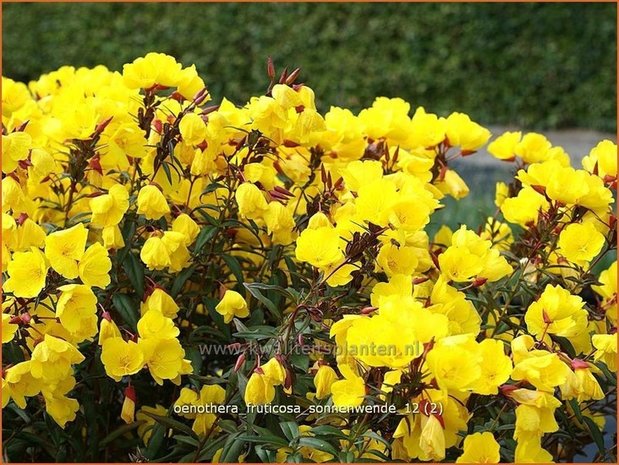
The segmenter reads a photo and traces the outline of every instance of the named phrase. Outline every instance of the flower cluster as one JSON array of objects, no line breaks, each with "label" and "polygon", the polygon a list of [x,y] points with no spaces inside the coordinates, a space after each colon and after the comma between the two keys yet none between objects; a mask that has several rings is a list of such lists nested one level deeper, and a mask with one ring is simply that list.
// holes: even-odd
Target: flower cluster
[{"label": "flower cluster", "polygon": [[[617,229],[613,208],[617,176],[617,146],[606,139],[593,148],[576,168],[568,154],[538,133],[506,132],[487,145],[492,156],[514,165],[514,180],[496,185],[496,213],[482,225],[433,228],[432,217],[447,195],[459,200],[469,194],[469,187],[451,166],[454,159],[471,156],[492,138],[489,131],[460,112],[441,117],[396,98],[381,97],[358,114],[334,106],[324,115],[317,110],[312,89],[298,82],[299,70],[277,74],[269,60],[267,91],[239,107],[226,99],[209,107],[210,95],[194,67],[184,67],[171,56],[152,52],[113,72],[100,65],[92,69],[63,67],[27,85],[2,78],[2,227],[3,319],[2,399],[10,453],[23,460],[30,433],[45,435],[38,458],[50,456],[50,444],[72,451],[70,456],[101,460],[86,443],[91,441],[120,458],[193,461],[372,461],[543,462],[571,459],[589,442],[598,445],[600,459],[614,460],[604,446],[604,415],[616,405],[617,265],[612,263]],[[348,407],[348,413],[274,414],[251,411],[252,406]],[[368,414],[354,408],[395,406],[396,414]],[[198,410],[204,405],[235,406],[241,410]]]}]

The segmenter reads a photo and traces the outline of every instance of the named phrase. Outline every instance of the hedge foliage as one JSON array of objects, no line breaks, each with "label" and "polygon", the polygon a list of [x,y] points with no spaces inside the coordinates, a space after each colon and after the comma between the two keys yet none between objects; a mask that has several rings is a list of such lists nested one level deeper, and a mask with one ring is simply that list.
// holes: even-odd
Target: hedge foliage
[{"label": "hedge foliage", "polygon": [[576,126],[615,131],[616,6],[612,4],[300,4],[48,4],[10,4],[4,6],[4,76],[27,81],[67,63],[90,66],[102,63],[119,71],[122,64],[153,49],[175,55],[182,63],[193,63],[209,78],[207,84],[215,100],[224,95],[240,104],[245,95],[262,92],[265,58],[271,54],[279,66],[302,67],[303,76],[319,95],[318,108],[327,112],[327,103],[357,110],[370,105],[376,95],[397,96],[444,113],[456,107],[485,123],[508,124],[541,128]]}]

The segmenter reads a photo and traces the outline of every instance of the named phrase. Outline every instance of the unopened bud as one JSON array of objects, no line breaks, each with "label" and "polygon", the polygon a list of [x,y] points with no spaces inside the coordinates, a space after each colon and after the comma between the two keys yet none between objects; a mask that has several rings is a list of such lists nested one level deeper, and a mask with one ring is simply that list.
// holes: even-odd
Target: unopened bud
[{"label": "unopened bud", "polygon": [[240,370],[244,363],[246,359],[245,353],[242,353],[237,359],[235,364],[234,367],[234,372],[238,372]]},{"label": "unopened bud", "polygon": [[21,226],[22,225],[23,225],[26,220],[27,218],[28,220],[28,214],[26,213],[21,213],[18,218],[17,220],[17,224]]},{"label": "unopened bud", "polygon": [[295,68],[286,79],[285,83],[286,85],[290,85],[294,83],[294,82],[298,77],[300,73],[301,69],[299,68]]},{"label": "unopened bud", "polygon": [[205,87],[197,93],[194,97],[193,102],[195,105],[199,105],[209,96],[208,89]]},{"label": "unopened bud", "polygon": [[113,116],[111,116],[97,126],[95,130],[96,135],[97,134],[101,134],[113,119]]},{"label": "unopened bud", "polygon": [[475,287],[480,287],[485,284],[488,280],[487,278],[481,277],[476,277],[472,284],[474,288]]},{"label": "unopened bud", "polygon": [[272,57],[269,56],[267,59],[267,74],[270,79],[273,80],[275,76],[275,69]]},{"label": "unopened bud", "polygon": [[203,109],[201,113],[202,116],[205,116],[209,114],[218,110],[219,110],[220,106],[221,105],[213,105]]},{"label": "unopened bud", "polygon": [[590,368],[588,363],[582,360],[576,358],[571,361],[571,365],[574,370],[579,369],[586,369]]}]

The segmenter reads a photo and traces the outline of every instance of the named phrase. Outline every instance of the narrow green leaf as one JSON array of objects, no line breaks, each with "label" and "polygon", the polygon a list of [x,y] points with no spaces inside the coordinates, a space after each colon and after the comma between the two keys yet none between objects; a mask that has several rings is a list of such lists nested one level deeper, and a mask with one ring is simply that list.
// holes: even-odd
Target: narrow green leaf
[{"label": "narrow green leaf", "polygon": [[598,448],[601,454],[605,454],[605,449],[603,435],[600,431],[598,427],[592,419],[588,417],[582,417],[587,426],[590,432],[592,437]]},{"label": "narrow green leaf", "polygon": [[237,258],[233,256],[229,255],[223,255],[222,258],[228,266],[234,275],[238,283],[242,285],[244,282],[244,277],[242,271],[241,266]]},{"label": "narrow green leaf", "polygon": [[334,457],[338,455],[339,451],[333,445],[326,441],[322,439],[311,437],[301,437],[299,440],[299,445],[303,446],[307,446],[314,449],[332,454]]},{"label": "narrow green leaf", "polygon": [[260,291],[261,287],[259,287],[260,283],[243,283],[244,287],[249,291],[251,295],[264,305],[275,318],[279,319],[281,316],[274,303],[267,299]]},{"label": "narrow green leaf", "polygon": [[280,422],[280,427],[283,433],[288,440],[291,441],[298,437],[299,437],[300,433],[299,428],[296,422],[292,421]]},{"label": "narrow green leaf", "polygon": [[181,422],[168,417],[164,416],[157,415],[149,412],[143,412],[154,419],[160,424],[168,428],[182,432],[191,437],[197,438],[196,433],[187,425]]},{"label": "narrow green leaf", "polygon": [[138,311],[137,306],[128,295],[124,294],[113,294],[112,301],[115,308],[121,316],[126,324],[127,324],[135,331],[137,327],[138,315]]},{"label": "narrow green leaf", "polygon": [[172,297],[176,297],[182,289],[187,280],[189,279],[195,270],[196,267],[193,265],[187,268],[186,268],[179,273],[175,279],[170,290],[170,294]]},{"label": "narrow green leaf", "polygon": [[146,421],[142,420],[138,421],[132,423],[123,425],[113,431],[104,438],[99,444],[99,448],[104,448],[105,446],[124,434],[133,430],[137,428]]},{"label": "narrow green leaf", "polygon": [[194,246],[194,254],[198,254],[204,246],[207,243],[214,237],[217,232],[217,228],[213,226],[205,226],[200,232],[197,237]]},{"label": "narrow green leaf", "polygon": [[130,251],[126,256],[123,262],[123,267],[136,292],[138,298],[142,298],[144,294],[144,267],[140,260],[133,254]]},{"label": "narrow green leaf", "polygon": [[236,463],[246,443],[244,440],[240,439],[241,434],[240,432],[229,436],[224,445],[220,458],[220,463]]}]

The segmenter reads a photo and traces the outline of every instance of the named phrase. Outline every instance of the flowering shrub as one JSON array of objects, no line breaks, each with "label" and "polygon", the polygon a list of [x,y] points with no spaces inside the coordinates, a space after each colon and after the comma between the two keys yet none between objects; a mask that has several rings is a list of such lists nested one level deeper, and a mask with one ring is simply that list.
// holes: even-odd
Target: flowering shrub
[{"label": "flowering shrub", "polygon": [[490,140],[490,132],[460,112],[444,118],[417,108],[411,118],[407,101],[382,97],[357,115],[333,106],[324,116],[316,111],[312,89],[297,82],[299,70],[277,76],[270,61],[268,91],[239,107],[224,99],[218,106],[208,106],[209,94],[194,67],[183,67],[168,55],[151,53],[124,66],[122,75],[100,66],[93,69],[64,67],[27,85],[3,77],[2,196],[3,344],[2,379],[4,454],[11,460],[251,461],[388,461],[528,462],[569,461],[591,445],[597,460],[615,461],[615,451],[606,445],[605,416],[616,411],[616,264],[612,260],[617,230],[613,209],[617,170],[617,146],[602,140],[575,169],[567,153],[539,134],[508,132],[491,141],[488,151],[516,168],[514,180],[496,185],[496,213],[479,227],[441,228],[431,238],[425,230],[445,195],[460,199],[470,191],[449,162],[473,154]]}]

